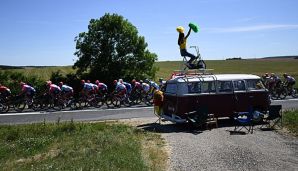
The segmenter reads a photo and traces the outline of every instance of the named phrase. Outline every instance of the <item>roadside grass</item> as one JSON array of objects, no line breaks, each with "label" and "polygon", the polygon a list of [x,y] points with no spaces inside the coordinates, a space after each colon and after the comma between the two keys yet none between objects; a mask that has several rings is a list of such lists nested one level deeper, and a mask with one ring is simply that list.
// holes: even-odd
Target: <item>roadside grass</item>
[{"label": "roadside grass", "polygon": [[162,138],[157,134],[147,132],[128,125],[102,122],[94,123],[83,123],[65,122],[63,123],[50,123],[23,125],[7,126],[0,126],[0,165],[2,170],[136,170],[140,171],[145,170],[166,170],[166,165],[167,157],[166,152],[162,150],[165,144]]},{"label": "roadside grass", "polygon": [[298,110],[288,110],[283,113],[283,126],[287,128],[287,130],[288,130],[296,136],[298,136]]}]

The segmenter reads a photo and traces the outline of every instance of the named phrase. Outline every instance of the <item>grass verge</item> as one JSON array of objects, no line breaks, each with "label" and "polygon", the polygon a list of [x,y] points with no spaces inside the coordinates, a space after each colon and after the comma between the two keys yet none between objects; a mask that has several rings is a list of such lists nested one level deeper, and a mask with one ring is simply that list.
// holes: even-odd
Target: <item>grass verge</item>
[{"label": "grass verge", "polygon": [[283,126],[292,133],[296,136],[298,136],[298,110],[288,110],[290,111],[285,111],[283,114]]},{"label": "grass verge", "polygon": [[99,123],[83,123],[65,122],[67,123],[47,124],[37,124],[9,126],[0,126],[0,165],[2,170],[139,170],[165,170],[166,166],[162,160],[166,159],[167,157],[161,148],[164,146],[164,142],[158,134],[151,133],[123,124]]}]

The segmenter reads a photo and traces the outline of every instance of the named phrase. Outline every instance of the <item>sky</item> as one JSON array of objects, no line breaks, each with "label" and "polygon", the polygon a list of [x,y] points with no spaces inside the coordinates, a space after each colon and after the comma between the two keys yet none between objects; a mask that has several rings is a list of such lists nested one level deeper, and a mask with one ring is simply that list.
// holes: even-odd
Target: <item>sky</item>
[{"label": "sky", "polygon": [[75,38],[79,33],[88,31],[87,27],[91,19],[98,19],[107,13],[115,13],[124,17],[137,28],[140,36],[144,36],[150,52],[158,54],[158,61],[167,61],[182,60],[177,42],[178,37],[177,26],[183,26],[187,31],[189,22],[198,23],[200,30],[196,33],[192,32],[187,41],[188,51],[195,54],[195,49],[189,46],[198,46],[203,60],[221,60],[234,57],[249,58],[256,58],[274,56],[298,55],[298,0],[190,0],[186,1],[168,0],[83,0],[1,0],[0,5],[0,65],[23,66],[27,65],[48,66],[58,66],[73,65],[78,58],[74,56],[75,48]]}]

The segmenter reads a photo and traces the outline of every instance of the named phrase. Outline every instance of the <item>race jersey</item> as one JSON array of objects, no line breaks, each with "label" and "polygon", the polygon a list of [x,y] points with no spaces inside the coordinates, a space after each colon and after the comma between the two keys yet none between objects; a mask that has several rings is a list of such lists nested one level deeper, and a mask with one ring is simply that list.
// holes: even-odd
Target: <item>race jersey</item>
[{"label": "race jersey", "polygon": [[151,89],[150,88],[149,84],[145,83],[142,83],[142,89],[146,92],[147,92]]},{"label": "race jersey", "polygon": [[65,85],[62,85],[61,87],[61,91],[64,92],[73,92],[73,88],[69,86]]},{"label": "race jersey", "polygon": [[124,84],[126,88],[128,93],[130,93],[132,89],[132,87],[130,83],[124,82],[122,83]]},{"label": "race jersey", "polygon": [[118,92],[125,90],[126,90],[126,88],[124,84],[118,82],[117,81],[115,90]]},{"label": "race jersey", "polygon": [[49,93],[53,93],[57,94],[61,92],[61,91],[60,87],[54,84],[51,84],[49,89]]},{"label": "race jersey", "polygon": [[149,82],[150,87],[154,87],[154,89],[159,90],[160,88],[157,83],[156,83],[152,81]]},{"label": "race jersey", "polygon": [[98,90],[98,86],[96,84],[90,83],[89,83],[93,88],[94,90]]},{"label": "race jersey", "polygon": [[94,88],[92,84],[90,83],[84,83],[83,90],[90,91],[94,90]]},{"label": "race jersey", "polygon": [[10,89],[4,86],[0,86],[0,93],[7,92],[11,93],[10,92]]},{"label": "race jersey", "polygon": [[286,79],[287,82],[290,83],[295,82],[295,78],[291,76],[287,76]]},{"label": "race jersey", "polygon": [[98,83],[97,85],[99,90],[107,91],[108,88],[106,84],[102,83]]},{"label": "race jersey", "polygon": [[140,82],[135,82],[134,87],[134,88],[139,89],[141,90],[142,88],[142,86]]},{"label": "race jersey", "polygon": [[31,95],[35,93],[36,91],[34,88],[26,84],[25,83],[22,87],[22,92],[28,95]]}]

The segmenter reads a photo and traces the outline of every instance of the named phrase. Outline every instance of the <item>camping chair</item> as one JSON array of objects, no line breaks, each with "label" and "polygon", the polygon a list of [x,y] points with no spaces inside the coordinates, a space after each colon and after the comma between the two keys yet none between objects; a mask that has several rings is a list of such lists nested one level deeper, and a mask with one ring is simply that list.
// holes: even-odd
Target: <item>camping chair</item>
[{"label": "camping chair", "polygon": [[282,125],[282,105],[270,105],[269,107],[269,111],[268,116],[263,118],[263,123],[264,123],[260,128],[264,127],[262,126],[267,126],[267,128],[273,128],[278,124],[280,123],[280,128]]},{"label": "camping chair", "polygon": [[233,132],[241,132],[242,129],[246,129],[248,132],[246,133],[251,133],[252,135],[253,131],[253,125],[254,127],[253,118],[253,114],[252,110],[249,110],[249,112],[243,112],[235,113],[235,118],[234,116],[235,123],[235,127]]},{"label": "camping chair", "polygon": [[202,107],[198,108],[198,110],[186,113],[188,122],[190,122],[193,126],[197,127],[201,127],[202,128],[205,123],[206,125],[206,122],[208,118],[208,111],[207,107]]}]

